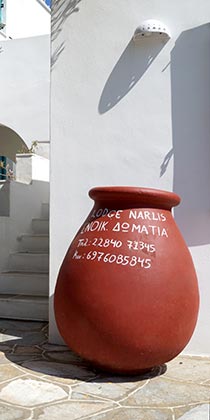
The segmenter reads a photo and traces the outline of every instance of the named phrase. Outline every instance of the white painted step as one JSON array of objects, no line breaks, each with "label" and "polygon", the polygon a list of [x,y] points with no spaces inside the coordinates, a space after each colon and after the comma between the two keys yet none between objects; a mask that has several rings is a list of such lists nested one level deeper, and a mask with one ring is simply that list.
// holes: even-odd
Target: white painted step
[{"label": "white painted step", "polygon": [[49,219],[39,218],[35,219],[32,219],[32,229],[34,233],[39,234],[48,234],[49,232]]},{"label": "white painted step", "polygon": [[49,203],[42,203],[41,210],[41,214],[42,218],[47,219],[49,219]]},{"label": "white painted step", "polygon": [[49,254],[47,253],[31,253],[17,252],[9,255],[8,267],[8,271],[23,272],[29,272],[48,273],[49,271]]},{"label": "white painted step", "polygon": [[0,318],[17,319],[27,320],[42,321],[48,321],[48,298],[41,296],[33,296],[9,294],[0,294]]},{"label": "white painted step", "polygon": [[27,272],[23,273],[17,272],[3,272],[0,276],[0,294],[4,293],[5,294],[13,294],[45,296],[47,297],[49,294],[49,275],[42,273],[33,273]]},{"label": "white painted step", "polygon": [[47,234],[23,234],[18,237],[19,244],[19,248],[21,252],[26,252],[39,253],[43,252],[45,253],[49,252],[49,235]]}]

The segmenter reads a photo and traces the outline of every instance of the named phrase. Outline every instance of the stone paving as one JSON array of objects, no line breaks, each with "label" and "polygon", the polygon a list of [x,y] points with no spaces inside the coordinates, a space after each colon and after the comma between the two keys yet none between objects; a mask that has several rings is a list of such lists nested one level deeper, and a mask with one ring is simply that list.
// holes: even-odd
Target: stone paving
[{"label": "stone paving", "polygon": [[92,368],[84,361],[63,346],[49,345],[47,338],[47,323],[5,320],[0,319],[0,420],[73,420],[78,419],[113,420],[210,420],[210,358],[189,357],[179,356],[168,364],[155,369],[149,374],[136,377],[123,377],[100,373]]}]

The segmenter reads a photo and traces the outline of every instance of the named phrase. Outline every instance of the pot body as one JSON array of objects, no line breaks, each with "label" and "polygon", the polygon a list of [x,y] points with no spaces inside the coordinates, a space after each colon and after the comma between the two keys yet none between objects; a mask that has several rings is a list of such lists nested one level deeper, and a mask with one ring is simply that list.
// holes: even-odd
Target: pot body
[{"label": "pot body", "polygon": [[77,353],[95,365],[107,370],[123,373],[135,373],[169,361],[179,354],[187,344],[195,328],[198,313],[199,299],[197,280],[191,256],[171,214],[171,208],[179,203],[180,199],[176,194],[164,191],[141,188],[123,187],[99,187],[91,190],[89,194],[95,201],[93,209],[74,239],[66,255],[60,270],[55,291],[55,315],[59,331],[67,345]]}]

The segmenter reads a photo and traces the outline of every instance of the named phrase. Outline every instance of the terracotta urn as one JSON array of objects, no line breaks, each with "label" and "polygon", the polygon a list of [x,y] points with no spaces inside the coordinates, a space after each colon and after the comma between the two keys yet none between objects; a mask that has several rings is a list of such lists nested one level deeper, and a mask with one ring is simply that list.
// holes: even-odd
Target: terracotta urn
[{"label": "terracotta urn", "polygon": [[63,261],[57,281],[54,304],[56,321],[61,335],[68,346],[74,351],[93,364],[103,369],[124,374],[138,373],[169,361],[179,354],[187,344],[193,333],[198,315],[199,297],[197,280],[191,256],[171,213],[172,207],[179,204],[181,198],[174,193],[154,189],[131,187],[98,187],[90,190],[89,195],[94,201],[94,207],[74,239]]}]

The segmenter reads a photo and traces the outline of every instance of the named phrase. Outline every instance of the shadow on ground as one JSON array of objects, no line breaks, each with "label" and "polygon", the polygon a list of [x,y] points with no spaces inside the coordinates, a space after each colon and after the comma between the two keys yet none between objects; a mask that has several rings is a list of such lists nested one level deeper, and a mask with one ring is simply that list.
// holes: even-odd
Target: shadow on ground
[{"label": "shadow on ground", "polygon": [[47,375],[59,378],[74,379],[82,381],[90,381],[93,379],[99,382],[114,382],[118,383],[125,382],[133,382],[144,381],[161,375],[166,372],[166,365],[162,365],[154,368],[147,372],[140,375],[124,376],[104,372],[93,367],[87,362],[71,351],[66,346],[60,345],[53,345],[48,343],[48,324],[43,322],[17,321],[0,319],[0,350],[10,362],[14,363],[26,369],[30,373],[31,371],[39,373],[41,375]]}]

